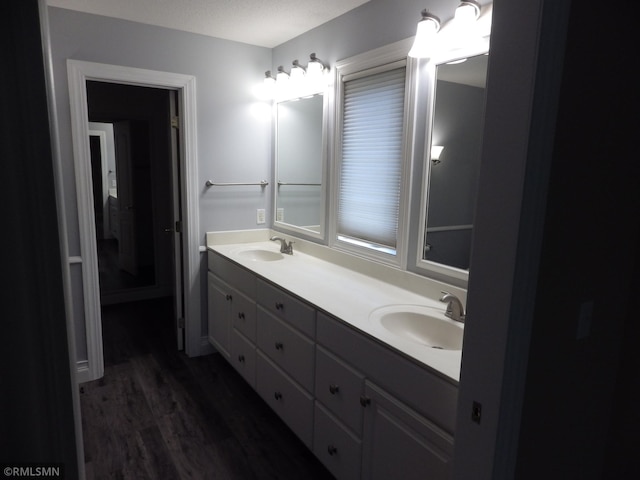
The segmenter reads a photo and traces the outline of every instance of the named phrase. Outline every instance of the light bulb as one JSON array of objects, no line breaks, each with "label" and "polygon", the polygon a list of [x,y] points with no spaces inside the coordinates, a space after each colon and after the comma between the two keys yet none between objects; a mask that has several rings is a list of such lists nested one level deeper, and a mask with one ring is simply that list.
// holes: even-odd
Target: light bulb
[{"label": "light bulb", "polygon": [[440,27],[440,20],[436,16],[429,14],[426,10],[422,10],[422,19],[418,22],[416,36],[412,47],[408,54],[410,56],[416,58],[426,58],[432,55],[434,45],[434,41],[437,33]]}]

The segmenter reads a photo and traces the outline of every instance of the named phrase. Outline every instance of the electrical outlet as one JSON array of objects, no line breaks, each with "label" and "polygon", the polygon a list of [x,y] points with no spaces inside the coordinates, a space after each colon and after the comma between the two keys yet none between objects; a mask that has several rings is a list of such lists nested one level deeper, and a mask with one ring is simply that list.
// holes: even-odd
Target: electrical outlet
[{"label": "electrical outlet", "polygon": [[278,208],[276,214],[276,221],[281,222],[285,221],[284,220],[284,209],[282,208]]},{"label": "electrical outlet", "polygon": [[256,218],[257,224],[265,224],[265,209],[257,209],[257,220]]}]

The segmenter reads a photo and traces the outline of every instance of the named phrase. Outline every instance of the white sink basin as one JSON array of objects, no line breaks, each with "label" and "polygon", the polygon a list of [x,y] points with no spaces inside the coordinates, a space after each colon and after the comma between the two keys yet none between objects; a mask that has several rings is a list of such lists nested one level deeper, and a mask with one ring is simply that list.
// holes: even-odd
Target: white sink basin
[{"label": "white sink basin", "polygon": [[263,249],[256,248],[254,249],[248,249],[237,252],[238,255],[254,261],[275,261],[283,259],[285,257],[281,253]]},{"label": "white sink basin", "polygon": [[381,333],[387,333],[407,341],[427,346],[431,348],[443,350],[461,350],[464,330],[463,324],[453,321],[444,315],[444,310],[420,305],[390,305],[373,310],[369,318],[373,326]]}]

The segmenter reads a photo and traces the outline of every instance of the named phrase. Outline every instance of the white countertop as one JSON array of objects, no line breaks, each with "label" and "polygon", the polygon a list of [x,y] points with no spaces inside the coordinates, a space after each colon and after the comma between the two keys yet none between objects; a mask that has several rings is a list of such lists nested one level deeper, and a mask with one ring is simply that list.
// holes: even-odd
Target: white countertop
[{"label": "white countertop", "polygon": [[[369,321],[370,312],[378,308],[390,305],[424,305],[444,312],[446,306],[436,298],[429,298],[382,280],[296,250],[294,243],[294,255],[284,255],[283,259],[275,261],[252,260],[237,253],[251,248],[279,252],[279,242],[261,241],[247,243],[213,244],[209,243],[208,248],[217,252],[305,300],[320,309],[386,344],[453,381],[458,382],[459,378],[462,352],[455,350],[439,350],[404,339],[390,333]],[[428,293],[439,290],[439,284],[435,283],[435,289]]]}]

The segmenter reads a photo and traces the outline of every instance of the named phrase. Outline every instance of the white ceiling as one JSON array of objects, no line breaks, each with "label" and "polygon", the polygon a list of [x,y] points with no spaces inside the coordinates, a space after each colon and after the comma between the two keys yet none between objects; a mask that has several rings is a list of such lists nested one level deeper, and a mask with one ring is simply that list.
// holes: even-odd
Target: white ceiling
[{"label": "white ceiling", "polygon": [[369,1],[370,0],[47,0],[47,5],[123,19],[185,31],[271,48],[283,43]]}]

